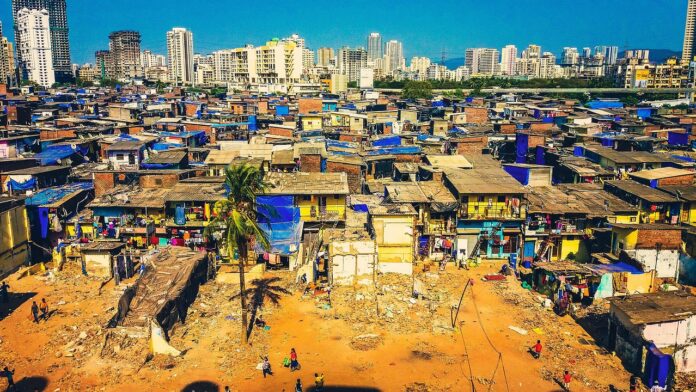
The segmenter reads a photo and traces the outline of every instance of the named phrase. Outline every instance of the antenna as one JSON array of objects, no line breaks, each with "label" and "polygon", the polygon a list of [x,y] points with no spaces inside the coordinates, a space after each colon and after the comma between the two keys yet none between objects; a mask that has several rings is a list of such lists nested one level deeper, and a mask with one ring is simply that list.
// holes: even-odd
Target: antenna
[{"label": "antenna", "polygon": [[447,59],[447,49],[444,47],[443,46],[441,53],[441,65],[444,66]]}]

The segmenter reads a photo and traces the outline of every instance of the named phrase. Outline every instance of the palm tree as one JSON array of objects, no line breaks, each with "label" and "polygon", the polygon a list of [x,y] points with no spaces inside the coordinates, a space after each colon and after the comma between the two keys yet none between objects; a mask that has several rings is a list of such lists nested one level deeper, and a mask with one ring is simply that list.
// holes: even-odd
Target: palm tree
[{"label": "palm tree", "polygon": [[[246,293],[244,270],[247,261],[249,241],[253,238],[257,244],[266,249],[270,247],[267,235],[259,226],[256,220],[257,214],[256,195],[263,193],[269,187],[263,180],[263,176],[258,168],[245,164],[241,164],[228,167],[225,174],[225,182],[229,195],[215,203],[214,210],[216,215],[205,231],[209,232],[222,231],[224,235],[224,245],[231,260],[235,248],[239,256],[239,267],[240,293]],[[247,344],[247,314],[246,295],[240,295],[242,314],[242,343]]]}]

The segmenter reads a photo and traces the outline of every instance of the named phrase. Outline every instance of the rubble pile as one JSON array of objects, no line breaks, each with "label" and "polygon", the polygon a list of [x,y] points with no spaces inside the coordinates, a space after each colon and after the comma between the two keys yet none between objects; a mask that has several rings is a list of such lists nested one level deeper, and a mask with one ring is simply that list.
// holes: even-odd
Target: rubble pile
[{"label": "rubble pile", "polygon": [[[331,293],[331,302],[332,312],[326,312],[325,317],[329,318],[333,317],[347,320],[356,331],[386,330],[402,333],[417,333],[427,331],[438,333],[447,333],[451,332],[450,317],[450,309],[455,300],[456,295],[448,290],[459,286],[445,273],[433,273],[427,272],[413,277],[397,274],[380,274],[375,282],[349,287],[340,286],[333,289]],[[320,309],[329,310],[323,299],[317,299],[317,305]]]}]

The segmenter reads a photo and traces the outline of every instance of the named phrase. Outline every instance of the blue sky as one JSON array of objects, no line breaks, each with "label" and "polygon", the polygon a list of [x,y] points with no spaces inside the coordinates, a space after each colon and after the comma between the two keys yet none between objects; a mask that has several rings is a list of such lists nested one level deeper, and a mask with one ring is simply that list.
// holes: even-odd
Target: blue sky
[{"label": "blue sky", "polygon": [[[541,44],[543,49],[558,52],[565,46],[617,45],[621,47],[681,50],[687,0],[441,0],[432,2],[420,0],[357,0],[327,1],[308,0],[280,1],[276,0],[250,1],[224,0],[68,0],[68,14],[73,62],[93,62],[93,51],[108,47],[108,33],[115,30],[130,29],[141,31],[143,38],[143,48],[166,53],[165,32],[173,27],[186,27],[193,31],[195,52],[207,53],[217,49],[236,47],[247,43],[260,44],[273,37],[284,37],[296,32],[304,36],[312,49],[324,46],[339,47],[343,45],[365,46],[365,38],[370,31],[379,31],[385,38],[402,40],[407,58],[416,55],[438,58],[443,47],[447,48],[449,58],[462,57],[466,48],[481,46],[500,48],[510,43],[522,48],[531,43]],[[0,0],[0,17],[5,35],[12,36],[11,0]]]}]

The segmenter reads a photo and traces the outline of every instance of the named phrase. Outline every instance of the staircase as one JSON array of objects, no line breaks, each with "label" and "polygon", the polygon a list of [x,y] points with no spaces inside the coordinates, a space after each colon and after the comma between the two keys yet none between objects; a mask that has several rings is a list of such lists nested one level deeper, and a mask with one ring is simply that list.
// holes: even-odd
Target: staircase
[{"label": "staircase", "polygon": [[547,256],[551,247],[552,247],[552,242],[548,240],[544,240],[540,246],[536,255],[536,258],[540,260],[547,261]]}]

